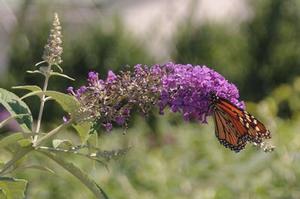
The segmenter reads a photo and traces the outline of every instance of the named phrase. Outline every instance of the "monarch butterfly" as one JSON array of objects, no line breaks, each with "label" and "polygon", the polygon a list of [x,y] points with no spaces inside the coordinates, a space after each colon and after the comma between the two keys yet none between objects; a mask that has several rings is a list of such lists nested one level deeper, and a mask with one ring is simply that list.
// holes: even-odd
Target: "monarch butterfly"
[{"label": "monarch butterfly", "polygon": [[246,111],[239,108],[235,105],[229,101],[216,95],[217,94],[211,94],[211,106],[213,114],[215,125],[215,132],[216,136],[221,144],[230,149],[236,152],[238,152],[243,149],[248,142],[252,142],[256,145],[262,144],[263,140],[271,138],[270,132],[261,122],[251,115]]}]

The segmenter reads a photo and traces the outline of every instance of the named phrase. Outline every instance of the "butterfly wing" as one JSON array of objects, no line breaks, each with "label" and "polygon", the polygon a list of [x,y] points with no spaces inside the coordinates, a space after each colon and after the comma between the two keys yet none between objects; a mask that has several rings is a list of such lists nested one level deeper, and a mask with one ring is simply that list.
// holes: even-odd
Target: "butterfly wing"
[{"label": "butterfly wing", "polygon": [[268,131],[262,123],[253,116],[247,112],[239,108],[230,102],[225,99],[219,98],[214,103],[214,108],[213,112],[216,129],[216,135],[220,142],[220,143],[234,151],[238,152],[244,148],[247,142],[253,142],[259,144],[265,139],[271,138],[270,132]]},{"label": "butterfly wing", "polygon": [[214,111],[215,131],[216,136],[222,145],[226,146],[225,147],[235,151],[238,152],[244,148],[246,144],[246,138],[245,140],[246,133],[246,129],[237,122],[230,117],[227,113],[224,113],[220,111]]}]

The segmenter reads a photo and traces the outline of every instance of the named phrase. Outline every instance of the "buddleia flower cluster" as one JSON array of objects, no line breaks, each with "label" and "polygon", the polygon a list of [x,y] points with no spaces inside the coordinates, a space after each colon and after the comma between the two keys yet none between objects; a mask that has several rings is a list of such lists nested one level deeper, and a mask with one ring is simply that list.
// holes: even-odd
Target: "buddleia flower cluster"
[{"label": "buddleia flower cluster", "polygon": [[162,73],[159,66],[148,67],[140,65],[136,65],[133,71],[125,71],[117,75],[110,70],[105,80],[99,78],[99,74],[93,71],[88,73],[87,85],[81,86],[79,89],[75,90],[71,86],[67,90],[78,99],[81,105],[81,109],[79,111],[79,120],[91,120],[96,124],[100,124],[105,127],[108,132],[112,129],[112,124],[122,125],[126,126],[128,120],[133,110],[138,110],[146,115],[149,112],[153,105],[157,104],[159,98]]},{"label": "buddleia flower cluster", "polygon": [[237,88],[234,84],[230,83],[221,75],[215,71],[205,66],[194,66],[190,64],[184,65],[180,64],[168,63],[162,66],[166,72],[162,79],[161,85],[162,89],[160,95],[159,105],[161,112],[168,106],[173,112],[182,112],[184,120],[197,120],[205,124],[207,116],[211,115],[210,109],[211,99],[211,94],[213,93],[220,97],[225,98],[237,106],[243,109],[245,108],[244,103],[239,101],[239,93]]},{"label": "buddleia flower cluster", "polygon": [[209,108],[210,102],[210,94],[214,93],[221,97],[227,99],[240,108],[244,108],[244,103],[238,100],[239,96],[237,87],[233,84],[228,82],[223,76],[211,69],[205,66],[198,66],[169,63],[161,65],[146,66],[140,64],[135,66],[133,71],[124,71],[119,74],[109,71],[106,79],[100,79],[98,73],[94,72],[89,72],[86,86],[82,86],[78,89],[68,88],[68,92],[76,97],[82,106],[78,112],[80,120],[89,120],[97,124],[101,124],[106,130],[110,131],[114,125],[126,125],[133,111],[139,111],[146,115],[152,108],[158,107],[162,115],[167,107],[172,111],[182,113],[185,120],[196,120],[205,123],[207,116],[212,115]]}]

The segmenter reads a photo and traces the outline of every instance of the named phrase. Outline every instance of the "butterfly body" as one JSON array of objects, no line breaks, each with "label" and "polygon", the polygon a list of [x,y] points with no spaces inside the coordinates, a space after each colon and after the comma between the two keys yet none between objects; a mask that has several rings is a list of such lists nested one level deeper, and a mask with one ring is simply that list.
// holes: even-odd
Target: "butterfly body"
[{"label": "butterfly body", "polygon": [[247,142],[251,142],[255,144],[260,144],[264,141],[262,140],[271,138],[270,131],[257,119],[246,111],[238,107],[229,101],[214,94],[211,94],[211,106],[213,114],[215,125],[215,132],[216,136],[221,144],[230,149],[236,152],[238,152],[246,147]]}]

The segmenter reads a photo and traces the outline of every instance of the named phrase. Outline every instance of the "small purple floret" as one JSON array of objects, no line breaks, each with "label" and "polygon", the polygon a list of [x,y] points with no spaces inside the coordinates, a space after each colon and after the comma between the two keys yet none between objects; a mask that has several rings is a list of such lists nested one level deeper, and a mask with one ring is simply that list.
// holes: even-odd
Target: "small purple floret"
[{"label": "small purple floret", "polygon": [[71,94],[74,92],[74,88],[70,86],[70,87],[67,88],[67,92]]},{"label": "small purple floret", "polygon": [[109,132],[112,130],[112,124],[110,123],[104,123],[103,125],[108,133]]},{"label": "small purple floret", "polygon": [[87,88],[86,86],[81,86],[80,88],[76,90],[76,97],[78,98],[83,94],[86,92]]},{"label": "small purple floret", "polygon": [[115,120],[118,125],[123,125],[125,122],[125,118],[121,116],[117,116],[116,119],[117,120]]},{"label": "small purple floret", "polygon": [[70,120],[70,117],[68,116],[63,116],[63,122],[66,123]]},{"label": "small purple floret", "polygon": [[117,77],[113,72],[114,71],[109,70],[107,78],[106,82],[107,81],[109,83],[113,83],[111,82],[116,81]]},{"label": "small purple floret", "polygon": [[89,81],[93,81],[98,79],[98,73],[93,71],[90,71],[88,74],[88,79]]}]

